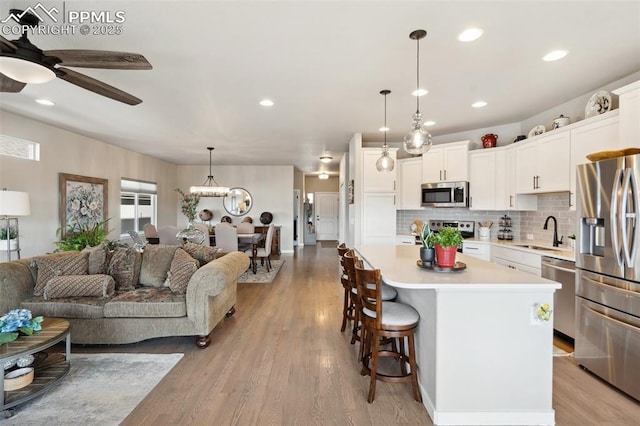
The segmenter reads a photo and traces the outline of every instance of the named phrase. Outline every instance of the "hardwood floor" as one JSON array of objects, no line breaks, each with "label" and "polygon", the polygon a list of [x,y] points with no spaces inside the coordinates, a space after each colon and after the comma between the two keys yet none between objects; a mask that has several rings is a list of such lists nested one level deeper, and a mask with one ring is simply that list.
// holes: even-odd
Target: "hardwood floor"
[{"label": "hardwood floor", "polygon": [[[349,345],[350,333],[340,333],[343,288],[338,281],[337,249],[318,246],[299,248],[294,255],[281,255],[286,262],[272,284],[238,284],[237,314],[219,324],[212,334],[212,345],[204,350],[196,348],[191,337],[158,339],[131,345],[105,346],[73,346],[72,352],[106,352],[185,353],[184,357],[176,366],[124,421],[123,425],[205,424],[228,425],[433,425],[424,407],[413,399],[410,385],[378,382],[375,403],[367,404],[368,378],[362,377],[356,359],[358,345]],[[571,357],[554,358],[554,382],[553,401],[557,425],[637,425],[640,418],[640,404],[579,368]]]}]

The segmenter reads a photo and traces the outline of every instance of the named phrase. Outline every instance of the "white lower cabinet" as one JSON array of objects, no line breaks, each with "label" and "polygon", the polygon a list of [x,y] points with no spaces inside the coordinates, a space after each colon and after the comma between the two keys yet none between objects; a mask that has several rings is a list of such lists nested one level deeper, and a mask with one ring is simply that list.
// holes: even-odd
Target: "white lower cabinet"
[{"label": "white lower cabinet", "polygon": [[491,261],[491,244],[485,243],[473,242],[469,242],[463,241],[463,253],[486,261]]},{"label": "white lower cabinet", "polygon": [[492,261],[498,264],[506,266],[513,269],[533,274],[537,276],[541,276],[541,255],[532,253],[525,252],[520,250],[494,246],[491,251],[491,257]]}]

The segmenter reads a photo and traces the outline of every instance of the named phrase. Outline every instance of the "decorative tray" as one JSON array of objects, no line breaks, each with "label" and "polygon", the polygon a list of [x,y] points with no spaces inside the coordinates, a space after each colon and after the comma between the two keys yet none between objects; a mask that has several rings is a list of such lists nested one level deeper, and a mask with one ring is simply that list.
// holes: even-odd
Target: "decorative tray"
[{"label": "decorative tray", "polygon": [[457,272],[465,270],[467,266],[464,262],[455,262],[454,266],[449,268],[436,266],[434,265],[427,266],[423,264],[422,260],[418,259],[416,265],[423,269],[435,272]]}]

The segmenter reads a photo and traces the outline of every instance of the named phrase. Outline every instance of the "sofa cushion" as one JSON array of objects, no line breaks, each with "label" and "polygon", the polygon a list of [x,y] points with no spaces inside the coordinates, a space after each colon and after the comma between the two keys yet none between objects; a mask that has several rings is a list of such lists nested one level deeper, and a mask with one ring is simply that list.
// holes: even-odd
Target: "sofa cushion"
[{"label": "sofa cushion", "polygon": [[203,266],[207,263],[216,259],[216,254],[219,250],[218,248],[209,246],[205,246],[189,242],[183,245],[182,247],[188,254],[199,262],[199,266]]},{"label": "sofa cushion", "polygon": [[142,257],[142,262],[139,281],[140,285],[156,287],[161,287],[165,286],[165,282],[173,259],[178,246],[162,245],[146,245]]},{"label": "sofa cushion", "polygon": [[97,297],[72,297],[46,300],[42,297],[34,297],[21,302],[20,307],[31,311],[34,316],[54,317],[63,318],[83,318],[88,319],[103,318],[103,308],[105,304],[109,299]]},{"label": "sofa cushion", "polygon": [[128,291],[117,291],[115,296],[106,303],[104,307],[104,317],[108,318],[112,317],[116,318],[121,317],[148,317],[152,318],[171,317],[181,317],[186,316],[186,308],[185,295],[173,293],[169,288],[164,287],[160,288],[156,287],[139,287]]},{"label": "sofa cushion", "polygon": [[107,269],[107,274],[112,276],[114,278],[116,285],[116,290],[129,290],[134,288],[138,281],[141,265],[141,254],[135,251],[134,247],[122,248],[124,247],[119,247],[114,250]]},{"label": "sofa cushion", "polygon": [[86,275],[88,271],[88,254],[80,252],[64,252],[35,257],[34,262],[37,268],[37,276],[33,296],[42,296],[45,287],[49,280],[57,276],[70,275]]},{"label": "sofa cushion", "polygon": [[89,254],[88,259],[88,274],[92,275],[95,274],[105,274],[108,266],[111,254],[108,247],[108,243],[106,241],[94,247],[87,246],[87,247],[81,251]]},{"label": "sofa cushion", "polygon": [[167,285],[174,293],[186,293],[189,282],[191,278],[199,266],[199,262],[188,254],[184,249],[178,248],[175,252],[167,277]]},{"label": "sofa cushion", "polygon": [[115,281],[112,276],[101,274],[94,275],[72,275],[55,277],[50,280],[45,287],[43,297],[46,300],[58,298],[73,297],[85,297],[89,296],[102,297],[108,297],[112,296],[115,290]]}]

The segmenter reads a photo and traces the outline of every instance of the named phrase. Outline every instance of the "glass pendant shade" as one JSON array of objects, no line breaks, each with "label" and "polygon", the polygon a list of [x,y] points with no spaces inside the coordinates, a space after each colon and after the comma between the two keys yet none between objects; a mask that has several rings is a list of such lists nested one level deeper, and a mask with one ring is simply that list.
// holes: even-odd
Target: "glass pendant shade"
[{"label": "glass pendant shade", "polygon": [[395,163],[393,158],[389,154],[388,149],[383,149],[382,155],[376,162],[376,167],[379,172],[385,171],[389,171],[387,172],[393,171]]},{"label": "glass pendant shade", "polygon": [[432,139],[430,133],[422,126],[422,117],[420,113],[414,114],[412,129],[410,133],[405,136],[404,141],[404,148],[407,153],[414,155],[422,154],[428,151],[432,145]]}]

